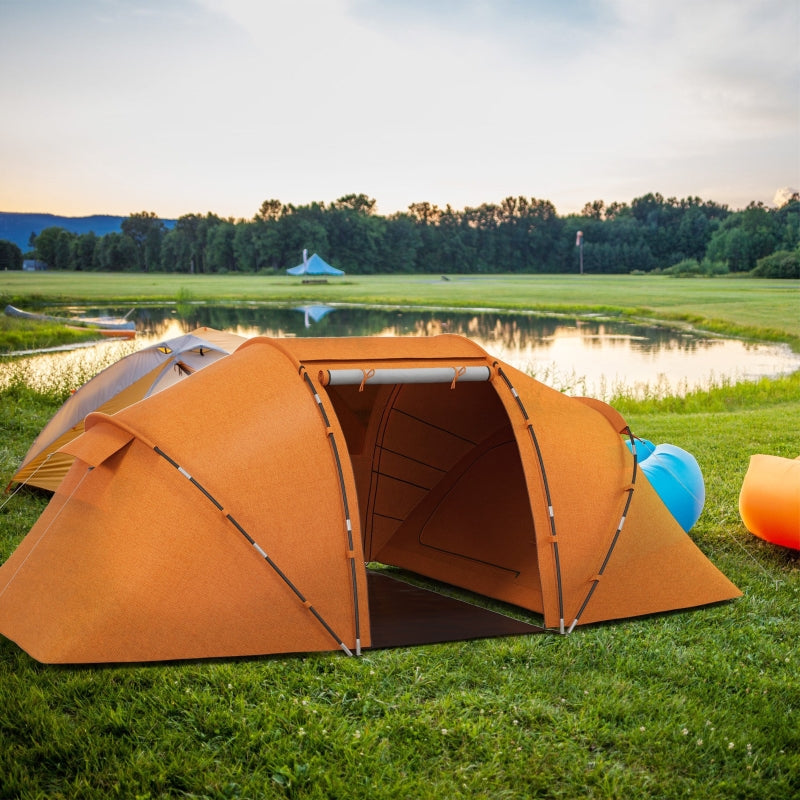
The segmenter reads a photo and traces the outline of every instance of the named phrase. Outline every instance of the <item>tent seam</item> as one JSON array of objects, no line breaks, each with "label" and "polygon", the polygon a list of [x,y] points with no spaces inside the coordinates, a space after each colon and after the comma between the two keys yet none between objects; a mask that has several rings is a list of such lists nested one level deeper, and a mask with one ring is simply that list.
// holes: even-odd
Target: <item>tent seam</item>
[{"label": "tent seam", "polygon": [[291,590],[302,604],[309,610],[347,655],[353,655],[349,649],[331,627],[286,574],[237,520],[229,513],[224,513],[224,506],[187,471],[158,446],[153,446],[154,452],[165,460],[202,493],[218,510],[223,511],[226,520],[238,530],[255,550]]},{"label": "tent seam", "polygon": [[538,461],[547,503],[547,509],[550,525],[550,540],[553,547],[553,553],[556,576],[559,616],[559,632],[564,634],[564,612],[562,579],[555,517],[547,474],[543,456],[532,422],[524,405],[516,389],[498,362],[496,360],[493,365],[514,398],[522,414],[534,448]]},{"label": "tent seam", "polygon": [[326,435],[335,461],[344,510],[345,520],[353,597],[353,604],[356,645],[356,655],[361,655],[361,644],[359,600],[352,522],[349,503],[341,458],[334,431],[329,417],[324,407],[319,393],[314,385],[308,371],[302,365],[299,373],[311,392],[322,417],[326,431]]}]

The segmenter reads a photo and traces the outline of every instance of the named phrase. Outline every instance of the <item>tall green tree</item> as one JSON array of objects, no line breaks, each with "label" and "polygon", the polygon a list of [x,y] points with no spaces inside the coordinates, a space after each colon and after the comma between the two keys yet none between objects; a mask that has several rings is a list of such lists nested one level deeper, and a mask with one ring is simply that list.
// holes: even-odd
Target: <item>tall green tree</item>
[{"label": "tall green tree", "polygon": [[362,194],[351,194],[337,199],[324,216],[324,221],[329,249],[328,258],[347,271],[366,274],[382,271],[379,261],[380,243],[385,231],[384,219],[374,216],[376,201]]},{"label": "tall green tree", "polygon": [[267,222],[273,222],[278,220],[283,214],[284,208],[281,202],[275,198],[263,201],[254,219],[258,221]]},{"label": "tall green tree", "polygon": [[424,202],[409,204],[408,213],[415,222],[420,235],[421,243],[418,253],[417,266],[419,271],[427,273],[444,272],[446,265],[442,263],[440,246],[441,240],[441,234],[439,227],[443,212],[437,205]]},{"label": "tall green tree", "polygon": [[170,271],[187,272],[191,274],[208,272],[207,257],[207,250],[210,230],[223,221],[216,215],[209,213],[204,216],[197,214],[189,214],[181,216],[176,222],[175,228],[164,236],[162,247],[167,252],[162,256],[169,265]]},{"label": "tall green tree", "polygon": [[[330,253],[327,229],[325,223],[325,206],[320,203],[313,203],[307,206],[284,205],[282,214],[266,232],[274,231],[276,249],[273,262],[278,269],[285,269],[301,264],[303,249],[308,250],[309,256],[316,251],[321,255]],[[330,255],[326,260],[333,260]]]},{"label": "tall green tree", "polygon": [[256,224],[253,222],[240,221],[235,226],[235,230],[233,240],[233,255],[237,270],[244,272],[252,272],[258,270],[258,265],[254,235]]},{"label": "tall green tree", "polygon": [[101,237],[95,250],[95,260],[99,269],[103,271],[115,272],[136,270],[138,265],[138,255],[135,244],[131,238],[120,233],[112,232]]},{"label": "tall green tree", "polygon": [[773,212],[775,230],[779,240],[777,247],[781,250],[792,250],[797,247],[800,242],[800,194],[796,193],[787,202]]},{"label": "tall green tree", "polygon": [[417,259],[421,244],[421,237],[413,219],[409,214],[400,212],[390,216],[386,221],[383,239],[380,244],[379,261],[381,267],[380,272],[412,273],[417,270]]},{"label": "tall green tree", "polygon": [[437,260],[442,273],[468,273],[474,271],[474,260],[464,236],[461,215],[448,204],[442,213],[437,225],[438,253]]},{"label": "tall green tree", "polygon": [[234,248],[236,229],[232,220],[219,222],[209,227],[207,234],[207,267],[210,272],[224,272],[235,271],[237,267]]},{"label": "tall green tree", "polygon": [[462,234],[467,250],[471,255],[471,261],[474,272],[502,272],[499,239],[496,234],[500,216],[500,209],[496,204],[485,203],[475,208],[467,207],[462,214]]},{"label": "tall green tree", "polygon": [[774,252],[779,247],[783,237],[778,215],[771,213],[762,203],[751,203],[746,209],[732,214],[726,218],[712,236],[707,251],[708,258],[713,261],[725,262],[731,271],[736,272],[748,271],[754,268],[758,260]]},{"label": "tall green tree", "polygon": [[71,258],[74,269],[89,271],[97,269],[96,256],[96,251],[100,238],[92,232],[78,235],[72,244],[72,249]]},{"label": "tall green tree", "polygon": [[140,269],[144,271],[156,270],[160,268],[160,254],[161,242],[166,229],[163,222],[152,212],[143,211],[131,215],[122,221],[121,226],[122,233],[130,238],[136,247],[137,257],[137,263]]},{"label": "tall green tree", "polygon": [[7,240],[0,240],[0,270],[21,270],[23,265],[23,257],[21,249],[14,243]]},{"label": "tall green tree", "polygon": [[[237,225],[237,235],[235,239],[235,250],[240,269],[276,269],[287,266],[283,262],[283,247],[281,241],[281,227],[279,223],[285,213],[291,213],[291,208],[282,204],[279,200],[272,198],[263,201],[251,223],[244,223],[245,231],[240,235],[238,229],[242,224]],[[245,261],[249,267],[243,265]]]},{"label": "tall green tree", "polygon": [[65,230],[58,226],[52,226],[44,229],[33,239],[34,251],[36,259],[45,263],[52,269],[58,268],[59,256],[59,250],[58,241],[62,234],[66,234]]}]

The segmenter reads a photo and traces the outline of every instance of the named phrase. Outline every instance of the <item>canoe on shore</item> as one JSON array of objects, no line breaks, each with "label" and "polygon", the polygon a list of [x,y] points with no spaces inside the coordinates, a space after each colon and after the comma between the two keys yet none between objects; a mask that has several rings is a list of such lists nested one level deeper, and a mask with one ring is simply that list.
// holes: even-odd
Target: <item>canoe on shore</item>
[{"label": "canoe on shore", "polygon": [[136,335],[136,329],[103,328],[88,326],[82,326],[68,325],[67,327],[73,330],[86,331],[90,331],[95,334],[105,338],[114,338],[133,339]]},{"label": "canoe on shore", "polygon": [[100,329],[104,331],[135,331],[135,322],[124,319],[104,318],[75,318],[61,317],[25,311],[8,304],[5,308],[5,315],[26,319],[54,322],[81,328]]}]

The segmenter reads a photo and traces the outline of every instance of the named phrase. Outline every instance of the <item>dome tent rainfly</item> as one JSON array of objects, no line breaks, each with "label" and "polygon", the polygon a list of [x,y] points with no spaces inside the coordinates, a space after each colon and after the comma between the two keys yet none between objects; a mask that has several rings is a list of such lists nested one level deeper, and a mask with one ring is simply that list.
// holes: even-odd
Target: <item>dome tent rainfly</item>
[{"label": "dome tent rainfly", "polygon": [[307,250],[303,250],[303,262],[295,267],[287,269],[287,274],[295,276],[304,275],[325,275],[336,276],[345,275],[344,271],[333,267],[315,253],[308,257]]},{"label": "dome tent rainfly", "polygon": [[76,390],[64,403],[45,426],[32,444],[11,481],[30,485],[51,491],[55,490],[65,475],[73,460],[72,456],[58,449],[83,432],[85,418],[90,412],[99,411],[110,414],[168,387],[230,353],[245,341],[245,337],[207,327],[201,327],[191,332],[150,345],[124,357],[100,372]]},{"label": "dome tent rainfly", "polygon": [[[426,338],[253,339],[191,378],[112,415],[90,413],[84,433],[63,448],[77,459],[38,521],[0,570],[0,631],[40,661],[58,663],[126,662],[340,650],[350,653],[398,642],[381,629],[382,588],[367,574],[367,561],[391,565],[536,612],[547,628],[568,632],[578,625],[697,606],[738,597],[741,593],[696,547],[639,468],[629,429],[620,414],[601,401],[569,397],[504,364],[464,337],[446,335]],[[409,618],[408,631],[426,620]]]}]

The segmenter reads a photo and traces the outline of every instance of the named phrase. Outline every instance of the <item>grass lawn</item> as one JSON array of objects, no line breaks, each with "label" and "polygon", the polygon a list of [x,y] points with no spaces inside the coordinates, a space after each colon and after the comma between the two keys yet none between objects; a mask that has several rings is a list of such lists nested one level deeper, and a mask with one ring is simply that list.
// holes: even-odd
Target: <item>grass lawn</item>
[{"label": "grass lawn", "polygon": [[[706,478],[706,507],[691,537],[721,570],[742,589],[744,597],[713,607],[580,628],[568,636],[553,634],[370,652],[355,660],[340,654],[114,667],[56,667],[40,665],[7,639],[0,639],[0,798],[741,798],[741,800],[783,800],[800,795],[800,552],[767,545],[745,531],[738,514],[737,499],[750,454],[800,455],[800,374],[776,381],[715,389],[686,398],[619,404],[635,433],[655,441],[670,441],[693,452]],[[715,321],[773,332],[789,341],[800,336],[800,316],[791,313],[800,298],[798,282],[541,276],[432,283],[429,277],[355,279],[346,286],[310,287],[343,293],[327,300],[435,304],[434,292],[445,290],[453,305],[619,308],[619,312]],[[44,422],[64,398],[65,389],[44,395],[18,384],[0,392],[0,479],[5,484]],[[0,561],[12,551],[47,504],[42,493],[21,490],[0,508]],[[274,287],[286,279],[227,278],[216,284],[204,278],[191,286],[196,299],[228,291],[239,282]],[[186,296],[186,277],[155,276],[165,294]],[[277,296],[278,288],[239,300],[301,299]],[[29,293],[39,297],[67,297],[58,287]],[[3,284],[2,291],[15,299],[25,295]]]}]

